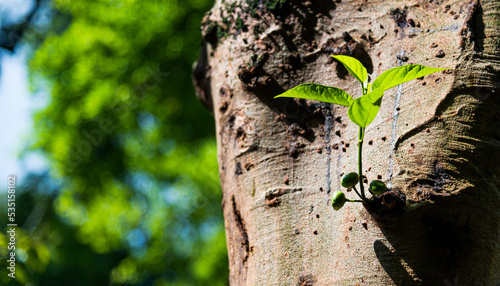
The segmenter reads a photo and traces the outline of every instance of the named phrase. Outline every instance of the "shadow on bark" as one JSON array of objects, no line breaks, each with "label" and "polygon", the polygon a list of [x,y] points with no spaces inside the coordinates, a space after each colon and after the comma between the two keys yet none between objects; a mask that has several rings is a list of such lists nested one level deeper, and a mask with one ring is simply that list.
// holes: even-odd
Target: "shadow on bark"
[{"label": "shadow on bark", "polygon": [[415,285],[419,285],[415,283],[415,282],[401,263],[401,259],[398,254],[388,248],[384,243],[377,239],[374,244],[374,250],[379,261],[386,272],[397,285],[409,285],[407,286]]},{"label": "shadow on bark", "polygon": [[486,285],[495,272],[496,244],[491,238],[491,233],[498,233],[499,225],[498,217],[487,212],[493,208],[497,202],[490,196],[477,197],[478,188],[469,188],[458,195],[440,198],[436,199],[433,204],[425,205],[416,210],[408,212],[399,217],[395,217],[392,221],[386,219],[382,221],[375,219],[387,240],[385,243],[380,240],[375,241],[373,247],[379,262],[396,285],[446,285],[446,281],[452,281],[456,280],[465,285]]}]

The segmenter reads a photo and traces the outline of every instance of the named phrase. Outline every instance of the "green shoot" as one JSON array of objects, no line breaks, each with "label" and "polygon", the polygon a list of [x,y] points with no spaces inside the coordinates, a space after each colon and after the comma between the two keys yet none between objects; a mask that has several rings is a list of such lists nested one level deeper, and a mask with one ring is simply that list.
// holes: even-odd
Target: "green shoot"
[{"label": "green shoot", "polygon": [[[311,83],[302,84],[287,91],[274,98],[284,97],[308,99],[331,103],[349,107],[348,112],[348,116],[351,121],[359,126],[358,149],[358,166],[359,184],[360,192],[352,185],[361,200],[340,200],[348,202],[351,201],[367,202],[368,200],[364,191],[362,169],[362,151],[365,129],[375,118],[381,106],[384,91],[401,84],[439,71],[445,70],[448,68],[433,68],[416,64],[412,64],[394,68],[387,70],[374,80],[372,85],[368,81],[368,74],[366,69],[361,62],[352,57],[340,55],[333,55],[332,57],[341,62],[348,71],[353,76],[361,83],[362,91],[362,96],[354,99],[346,92],[338,88]],[[379,184],[384,182],[377,181],[379,191],[381,189],[386,190]],[[343,204],[336,206],[340,209]],[[343,197],[338,192],[337,196]]]}]

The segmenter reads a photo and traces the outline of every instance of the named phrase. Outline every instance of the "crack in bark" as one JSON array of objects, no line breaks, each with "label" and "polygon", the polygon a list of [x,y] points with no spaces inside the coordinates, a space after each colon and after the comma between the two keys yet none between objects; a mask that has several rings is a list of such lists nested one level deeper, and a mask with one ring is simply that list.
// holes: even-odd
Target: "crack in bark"
[{"label": "crack in bark", "polygon": [[242,260],[242,264],[244,265],[248,259],[250,250],[249,243],[248,234],[243,220],[240,212],[237,208],[234,195],[232,197],[232,210],[233,212],[236,225],[240,233],[241,238],[240,239],[241,247],[244,253]]}]

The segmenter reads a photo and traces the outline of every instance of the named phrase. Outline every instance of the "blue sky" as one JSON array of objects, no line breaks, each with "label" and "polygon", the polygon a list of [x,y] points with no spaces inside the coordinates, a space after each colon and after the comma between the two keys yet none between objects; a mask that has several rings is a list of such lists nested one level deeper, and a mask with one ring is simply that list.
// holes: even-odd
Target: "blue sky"
[{"label": "blue sky", "polygon": [[29,87],[26,63],[26,53],[22,51],[18,51],[13,56],[1,50],[0,62],[1,66],[0,83],[0,161],[0,181],[5,181],[8,174],[18,174],[20,181],[28,169],[33,170],[39,170],[43,168],[42,162],[30,155],[24,162],[17,160],[19,152],[26,142],[26,137],[32,132],[32,112],[40,105],[39,101],[34,99],[29,92]]},{"label": "blue sky", "polygon": [[[0,49],[0,190],[6,189],[1,182],[6,182],[7,175],[12,174],[18,175],[20,182],[29,169],[35,171],[44,169],[43,160],[38,156],[28,156],[25,160],[21,161],[17,159],[21,148],[27,143],[26,139],[32,131],[32,115],[34,110],[43,106],[40,94],[36,97],[30,95],[26,57],[27,54],[26,49],[21,46],[16,49],[14,55],[4,50]],[[19,0],[0,0],[0,22],[4,19],[12,20],[23,16],[31,7],[33,1]]]}]

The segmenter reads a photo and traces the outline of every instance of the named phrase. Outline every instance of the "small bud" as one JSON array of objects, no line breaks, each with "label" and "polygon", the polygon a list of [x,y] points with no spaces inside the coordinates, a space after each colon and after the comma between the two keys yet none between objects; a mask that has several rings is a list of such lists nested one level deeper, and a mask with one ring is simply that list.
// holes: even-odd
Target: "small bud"
[{"label": "small bud", "polygon": [[359,181],[359,177],[357,173],[353,172],[347,174],[341,178],[341,185],[346,188],[351,188],[355,186]]},{"label": "small bud", "polygon": [[384,193],[387,189],[385,183],[379,180],[373,180],[370,184],[369,188],[372,193],[376,195],[379,195]]},{"label": "small bud", "polygon": [[337,191],[333,193],[332,200],[332,207],[336,210],[340,210],[338,209],[342,208],[346,201],[347,201],[344,193],[340,191]]}]

